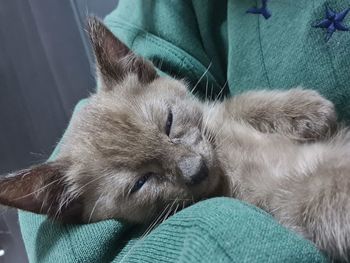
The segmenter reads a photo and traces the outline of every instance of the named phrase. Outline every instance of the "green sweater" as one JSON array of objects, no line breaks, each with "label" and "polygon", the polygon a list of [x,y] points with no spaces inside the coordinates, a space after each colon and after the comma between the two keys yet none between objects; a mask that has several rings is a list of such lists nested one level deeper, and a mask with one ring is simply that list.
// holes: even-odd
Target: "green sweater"
[{"label": "green sweater", "polygon": [[[239,0],[192,0],[146,0],[122,0],[116,10],[106,17],[105,22],[115,34],[137,53],[152,60],[159,70],[167,74],[186,79],[194,86],[198,83],[196,91],[199,96],[211,98],[221,97],[220,94],[232,95],[254,88],[291,88],[299,85],[315,89],[334,102],[342,119],[350,120],[349,100],[350,91],[347,87],[350,78],[349,55],[350,32],[338,31],[327,34],[327,29],[312,26],[322,22],[322,26],[332,23],[326,21],[326,0],[270,0],[260,14],[245,13],[249,10],[258,13],[251,7],[261,7],[261,1]],[[219,262],[325,262],[324,258],[311,243],[282,227],[263,211],[233,199],[217,198],[198,203],[176,214],[144,237],[145,228],[125,225],[113,220],[87,225],[57,225],[40,216],[20,211],[20,223],[30,262]],[[329,0],[328,5],[337,13],[349,7],[348,0]],[[337,22],[346,27],[350,21],[350,14]],[[85,103],[81,101],[76,111]]]}]

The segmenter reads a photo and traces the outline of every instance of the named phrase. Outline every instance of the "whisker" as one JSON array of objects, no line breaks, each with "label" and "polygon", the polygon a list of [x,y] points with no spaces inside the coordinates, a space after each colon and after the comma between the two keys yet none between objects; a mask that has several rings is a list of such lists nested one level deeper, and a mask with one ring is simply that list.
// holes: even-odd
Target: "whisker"
[{"label": "whisker", "polygon": [[[68,206],[71,201],[75,199],[74,198],[78,195],[71,194],[68,196],[64,196],[66,197],[60,200],[64,200],[62,201],[61,201],[57,210],[53,218],[53,219],[57,219],[60,214],[61,213],[63,208]],[[49,208],[49,210],[51,209],[53,202],[52,202]],[[65,194],[67,194],[66,192]],[[55,201],[54,199],[53,201]]]},{"label": "whisker", "polygon": [[173,205],[176,203],[177,199],[175,199],[169,209],[168,212],[164,217],[162,222],[164,222],[169,216],[171,214]]},{"label": "whisker", "polygon": [[91,222],[92,216],[97,206],[97,205],[100,200],[100,198],[101,198],[103,193],[101,193],[99,197],[96,201],[92,209],[89,217],[88,222],[89,224]]},{"label": "whisker", "polygon": [[150,233],[163,217],[165,213],[171,209],[172,205],[170,207],[170,204],[166,204],[168,205],[163,209],[159,215],[148,227],[140,238],[139,240],[141,240],[145,238],[145,236],[146,236]]},{"label": "whisker", "polygon": [[139,244],[143,242],[144,238],[151,232],[160,220],[164,214],[168,209],[168,208],[171,209],[171,206],[169,207],[170,204],[166,204],[168,205],[162,210],[160,214],[151,224],[145,231],[142,235],[129,250],[123,257],[120,262],[124,262],[123,261]]},{"label": "whisker", "polygon": [[222,95],[225,88],[228,83],[228,80],[226,80],[223,86],[218,94],[215,99],[216,102],[219,98],[219,101],[221,99],[221,95]]},{"label": "whisker", "polygon": [[208,76],[206,76],[206,84],[205,97],[207,100],[208,96],[207,98],[208,92],[208,83],[209,79],[208,81]]},{"label": "whisker", "polygon": [[177,212],[180,205],[179,203],[178,203],[172,215],[175,215]]},{"label": "whisker", "polygon": [[168,201],[175,201],[173,200],[178,201],[191,201],[192,199],[191,198],[183,199],[175,198],[177,199],[165,199]]},{"label": "whisker", "polygon": [[80,191],[84,190],[82,189],[94,182],[101,179],[101,178],[109,176],[109,174],[108,173],[104,174],[104,172],[102,175],[98,176],[98,177],[91,180],[82,186],[75,190],[75,192],[80,193],[82,192]]},{"label": "whisker", "polygon": [[170,205],[168,204],[165,209],[163,209],[159,216],[154,220],[152,224],[149,226],[141,237],[141,239],[143,239],[153,230],[156,225],[157,227],[157,225],[163,217],[163,216],[166,212],[167,211],[172,208],[168,206]]},{"label": "whisker", "polygon": [[209,119],[210,119],[211,115],[213,112],[213,111],[215,108],[217,101],[215,101],[213,102],[208,105],[210,108],[206,116],[206,118],[205,122],[204,127],[207,127]]},{"label": "whisker", "polygon": [[45,189],[51,185],[57,183],[55,182],[60,182],[58,181],[62,180],[62,178],[58,178],[60,179],[57,179],[53,181],[52,181],[44,186],[32,192],[22,196],[16,198],[13,200],[17,200],[28,197],[29,196],[37,193]]},{"label": "whisker", "polygon": [[210,62],[208,66],[202,75],[197,82],[194,87],[190,92],[191,93],[193,93],[203,78],[208,72],[211,66],[212,66],[212,62]]}]

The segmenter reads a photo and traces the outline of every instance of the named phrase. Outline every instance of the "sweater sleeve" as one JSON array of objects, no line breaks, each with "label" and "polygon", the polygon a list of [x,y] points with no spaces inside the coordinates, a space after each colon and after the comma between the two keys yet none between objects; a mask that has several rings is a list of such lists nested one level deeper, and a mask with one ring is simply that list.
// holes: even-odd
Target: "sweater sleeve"
[{"label": "sweater sleeve", "polygon": [[[309,88],[314,88],[335,102],[339,111],[345,116],[349,115],[346,106],[350,98],[350,89],[346,88],[350,79],[347,43],[350,38],[350,32],[335,32],[330,40],[326,43],[321,29],[311,27],[313,22],[324,17],[324,0],[269,1],[268,8],[272,15],[268,20],[257,14],[246,14],[247,10],[255,5],[257,1],[214,1],[204,0],[182,1],[178,0],[166,1],[121,0],[117,9],[104,19],[114,34],[137,53],[153,61],[160,71],[168,75],[186,79],[193,86],[197,85],[198,95],[214,98],[220,94],[233,94],[253,88],[288,88],[302,84]],[[236,262],[325,262],[325,258],[312,244],[277,224],[274,219],[262,211],[233,199],[219,198],[201,202],[183,210],[162,223],[147,235],[143,236],[145,229],[135,226],[126,225],[114,220],[85,225],[58,225],[41,216],[19,211],[19,218],[23,237],[30,262],[58,263],[63,262]],[[339,1],[336,7],[340,10],[345,7],[347,1]],[[75,109],[85,106],[83,101]],[[52,157],[59,149],[59,144]]]}]

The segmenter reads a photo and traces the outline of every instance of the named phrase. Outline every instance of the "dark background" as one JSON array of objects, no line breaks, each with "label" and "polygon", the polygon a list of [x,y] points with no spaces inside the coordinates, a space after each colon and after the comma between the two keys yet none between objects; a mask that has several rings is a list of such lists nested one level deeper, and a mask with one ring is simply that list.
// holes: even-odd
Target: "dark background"
[{"label": "dark background", "polygon": [[[87,14],[94,14],[102,18],[117,6],[117,0],[53,0],[49,1],[37,0],[2,0],[0,4],[0,169],[0,175],[41,162],[47,159],[62,135],[70,118],[75,104],[82,98],[86,97],[95,87],[93,59],[84,28]],[[19,230],[16,211],[12,210],[0,211],[0,262],[11,262],[21,263],[27,260]]]}]

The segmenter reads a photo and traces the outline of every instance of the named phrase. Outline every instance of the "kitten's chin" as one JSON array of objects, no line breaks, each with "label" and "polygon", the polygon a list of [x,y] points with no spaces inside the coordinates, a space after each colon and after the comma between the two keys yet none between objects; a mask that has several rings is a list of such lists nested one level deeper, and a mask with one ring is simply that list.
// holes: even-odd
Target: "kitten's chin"
[{"label": "kitten's chin", "polygon": [[190,187],[193,194],[193,195],[197,201],[202,200],[209,198],[218,196],[222,196],[223,193],[221,184],[220,183],[220,179],[222,175],[222,174],[219,169],[211,169],[206,177],[200,182]]}]

